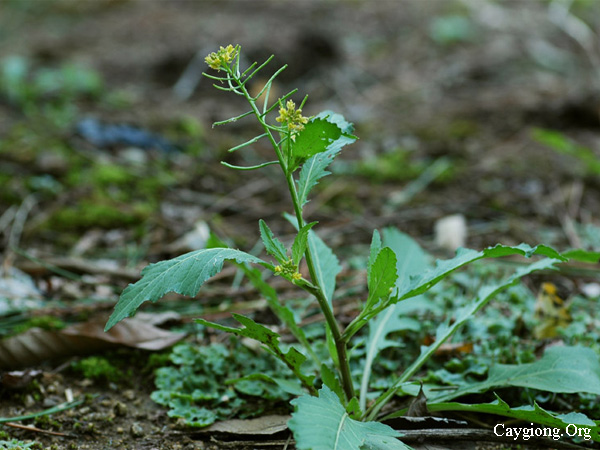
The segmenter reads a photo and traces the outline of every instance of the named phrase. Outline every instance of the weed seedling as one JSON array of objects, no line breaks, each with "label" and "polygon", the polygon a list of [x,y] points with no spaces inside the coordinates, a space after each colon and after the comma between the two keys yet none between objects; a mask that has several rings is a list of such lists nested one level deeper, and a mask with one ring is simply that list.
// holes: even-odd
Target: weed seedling
[{"label": "weed seedling", "polygon": [[[307,222],[304,212],[311,190],[328,173],[328,166],[344,147],[356,141],[352,125],[339,114],[327,110],[310,118],[302,115],[306,97],[297,105],[292,99],[295,89],[270,104],[269,97],[273,81],[286,67],[278,69],[258,93],[251,95],[247,85],[272,59],[240,69],[240,46],[228,46],[208,55],[206,62],[217,74],[204,74],[216,82],[216,88],[244,98],[250,107],[246,112],[215,124],[221,125],[252,117],[257,121],[261,134],[229,150],[238,151],[265,139],[273,149],[274,159],[248,168],[222,163],[239,171],[256,170],[273,164],[281,169],[282,183],[288,190],[293,214],[287,216],[297,233],[289,248],[275,236],[265,221],[259,220],[259,232],[267,252],[274,262],[220,244],[148,266],[142,272],[142,280],[125,288],[105,329],[134,314],[144,301],[156,301],[170,291],[194,297],[205,281],[219,272],[226,260],[236,263],[264,297],[273,312],[297,339],[297,345],[283,347],[276,332],[242,315],[232,314],[242,328],[230,327],[200,319],[198,323],[240,336],[257,340],[297,378],[302,395],[292,401],[295,411],[288,425],[294,434],[297,448],[317,450],[401,449],[407,448],[398,438],[400,433],[381,422],[383,409],[399,393],[416,395],[414,376],[449,337],[497,294],[532,272],[551,269],[569,257],[545,245],[496,246],[481,250],[459,249],[454,258],[430,265],[428,256],[413,239],[392,228],[373,233],[367,265],[367,292],[357,316],[343,329],[333,313],[336,279],[341,267],[335,253],[315,234],[316,222]],[[377,397],[370,388],[371,373],[379,352],[396,344],[388,338],[391,333],[408,329],[402,318],[402,305],[410,299],[417,299],[458,268],[478,260],[509,255],[542,256],[537,261],[519,268],[505,280],[480,288],[475,298],[467,301],[439,326],[432,344],[423,347],[410,365]],[[562,393],[587,392],[600,395],[600,364],[596,352],[582,347],[551,347],[539,361],[520,365],[497,365],[491,368],[486,380],[452,390],[426,392],[429,411],[464,410],[491,413],[566,429],[570,419],[536,407],[531,409],[512,408],[499,398],[493,403],[466,405],[449,401],[463,395],[481,392],[502,386],[517,386]],[[250,265],[258,266],[313,296],[323,315],[329,357],[322,361],[290,308],[281,301],[260,270]],[[350,349],[354,337],[368,326],[361,379],[354,379],[350,368]],[[578,423],[591,429],[593,439],[598,439],[598,425],[581,414]],[[289,384],[273,379],[282,389],[299,394]],[[406,411],[389,412],[386,417],[394,417]]]}]

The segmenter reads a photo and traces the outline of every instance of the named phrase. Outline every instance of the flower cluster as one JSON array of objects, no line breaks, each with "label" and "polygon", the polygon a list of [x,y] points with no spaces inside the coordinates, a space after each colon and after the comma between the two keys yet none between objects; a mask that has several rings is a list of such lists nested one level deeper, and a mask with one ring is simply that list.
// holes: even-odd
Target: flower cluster
[{"label": "flower cluster", "polygon": [[213,69],[219,71],[229,65],[237,55],[238,49],[231,45],[229,45],[225,48],[221,46],[219,51],[210,53],[205,59],[205,62]]},{"label": "flower cluster", "polygon": [[279,111],[280,116],[276,118],[276,121],[282,123],[286,123],[289,130],[293,132],[303,131],[304,125],[308,122],[308,118],[301,115],[302,109],[296,109],[296,105],[292,100],[288,100],[285,108],[282,106]]},{"label": "flower cluster", "polygon": [[276,275],[282,275],[293,280],[300,280],[303,276],[297,271],[298,269],[294,263],[291,259],[275,267],[274,271]]}]

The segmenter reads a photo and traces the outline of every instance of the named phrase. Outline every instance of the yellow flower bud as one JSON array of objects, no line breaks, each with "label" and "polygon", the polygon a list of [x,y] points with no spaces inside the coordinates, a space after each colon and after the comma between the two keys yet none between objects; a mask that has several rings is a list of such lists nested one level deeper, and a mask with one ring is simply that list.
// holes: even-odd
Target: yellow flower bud
[{"label": "yellow flower bud", "polygon": [[213,69],[219,71],[229,65],[234,59],[237,55],[237,49],[230,44],[225,48],[221,46],[218,52],[212,52],[205,58],[205,62]]},{"label": "yellow flower bud", "polygon": [[298,132],[304,130],[304,124],[308,123],[308,118],[301,115],[302,110],[300,109],[296,110],[296,105],[292,100],[288,100],[284,109],[283,105],[279,110],[279,117],[276,118],[276,121],[282,123],[286,123],[289,131]]}]

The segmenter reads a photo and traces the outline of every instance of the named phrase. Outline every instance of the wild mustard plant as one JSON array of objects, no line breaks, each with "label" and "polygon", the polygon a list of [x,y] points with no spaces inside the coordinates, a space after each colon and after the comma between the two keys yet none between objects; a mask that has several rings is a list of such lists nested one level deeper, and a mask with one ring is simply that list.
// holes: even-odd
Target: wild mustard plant
[{"label": "wild mustard plant", "polygon": [[[423,365],[452,334],[499,292],[533,271],[550,269],[567,258],[547,246],[496,246],[480,251],[460,249],[454,258],[430,265],[428,257],[414,240],[394,229],[384,229],[383,239],[377,230],[373,234],[367,266],[367,293],[359,313],[344,330],[333,314],[336,277],[342,268],[335,254],[314,232],[315,222],[306,223],[304,211],[310,191],[328,172],[327,168],[343,147],[356,141],[351,124],[338,114],[327,110],[310,118],[301,114],[307,97],[297,106],[291,98],[298,90],[292,90],[270,105],[269,96],[273,82],[286,66],[274,72],[261,91],[254,96],[249,93],[248,84],[273,58],[241,70],[240,65],[240,46],[228,45],[206,57],[206,64],[218,74],[204,74],[215,82],[215,88],[243,97],[249,105],[249,110],[235,117],[215,123],[221,125],[252,117],[259,123],[262,133],[228,151],[235,152],[264,139],[271,145],[275,159],[247,167],[222,162],[228,167],[243,171],[278,165],[286,184],[294,214],[287,216],[297,231],[290,249],[282,243],[263,220],[259,221],[260,234],[267,253],[276,260],[275,264],[224,245],[199,250],[148,266],[142,272],[142,279],[126,288],[107,324],[107,329],[134,313],[144,301],[157,301],[169,291],[195,297],[205,281],[220,271],[225,260],[236,263],[264,297],[271,309],[299,342],[285,350],[279,345],[279,334],[237,313],[232,316],[243,328],[229,327],[199,319],[198,323],[238,335],[255,339],[292,371],[307,394],[292,401],[297,409],[289,423],[299,449],[398,449],[407,448],[397,437],[401,434],[385,425],[374,421],[380,419],[382,409],[402,388],[407,386]],[[381,395],[373,397],[369,389],[371,370],[380,351],[392,345],[387,336],[403,328],[399,321],[392,320],[402,314],[400,302],[420,296],[455,270],[476,260],[508,255],[541,256],[546,257],[520,268],[508,279],[495,285],[482,287],[477,297],[458,310],[452,320],[441,324],[437,331],[435,343],[423,348],[412,364]],[[330,361],[321,361],[291,310],[279,300],[275,291],[265,280],[263,274],[249,264],[261,266],[273,275],[281,277],[314,297],[324,315]],[[369,325],[364,369],[359,392],[355,390],[358,381],[351,375],[348,349],[354,336]],[[547,372],[548,367],[569,367],[575,354],[579,365],[585,360],[593,367],[600,366],[585,349],[551,355],[530,370]],[[487,386],[510,385],[514,373],[506,367],[504,374]],[[307,374],[302,364],[310,358],[318,372]],[[541,389],[562,392],[559,383],[546,383]],[[600,393],[600,377],[596,375],[591,391]],[[303,259],[309,274],[303,275],[299,268]],[[444,394],[438,400],[446,401],[457,396]],[[509,407],[503,409],[505,415],[513,414]]]}]

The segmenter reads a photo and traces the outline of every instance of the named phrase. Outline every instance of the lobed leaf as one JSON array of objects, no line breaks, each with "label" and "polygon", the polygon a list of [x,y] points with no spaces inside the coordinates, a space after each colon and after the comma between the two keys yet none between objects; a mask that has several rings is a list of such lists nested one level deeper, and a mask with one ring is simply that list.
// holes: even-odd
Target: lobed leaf
[{"label": "lobed leaf", "polygon": [[496,284],[485,286],[480,289],[475,300],[465,305],[457,310],[454,318],[450,321],[440,324],[436,330],[435,342],[426,347],[422,347],[420,356],[406,371],[401,378],[404,382],[416,371],[457,329],[463,325],[477,312],[482,308],[501,291],[517,283],[522,277],[539,270],[552,269],[558,260],[544,259],[520,268],[508,278]]},{"label": "lobed leaf", "polygon": [[[375,317],[369,323],[369,334],[367,339],[365,361],[361,383],[360,396],[360,404],[363,411],[366,405],[366,397],[373,363],[380,351],[386,348],[401,345],[395,341],[388,340],[387,336],[391,333],[407,329],[417,331],[420,327],[419,322],[414,319],[402,316],[403,304],[396,304],[390,306]],[[385,228],[384,233],[384,242],[398,258],[392,271],[397,274],[395,283],[399,283],[413,275],[423,271],[429,266],[429,256],[414,239],[394,228]],[[382,247],[379,233],[375,230],[372,241],[368,267],[368,275],[370,280],[375,264],[378,249]]]},{"label": "lobed leaf", "polygon": [[299,203],[302,208],[308,201],[308,195],[311,190],[318,182],[322,178],[331,173],[327,169],[335,157],[342,149],[338,147],[317,154],[308,159],[302,166],[297,182],[298,190]]},{"label": "lobed leaf", "polygon": [[391,293],[392,288],[395,284],[398,277],[396,266],[397,266],[397,260],[396,255],[393,250],[388,247],[384,247],[379,251],[373,264],[369,266],[368,277],[368,296],[366,304],[366,308],[368,309],[382,298],[387,298]]},{"label": "lobed leaf", "polygon": [[315,267],[316,276],[323,287],[325,296],[331,305],[333,297],[336,284],[336,276],[340,273],[342,268],[337,257],[329,247],[318,237],[314,231],[310,230],[308,236],[308,245],[311,251],[312,257]]},{"label": "lobed leaf", "polygon": [[[330,305],[331,304],[336,283],[336,278],[342,268],[337,257],[333,252],[316,234],[312,229],[308,234],[308,246],[310,250],[315,268],[315,275],[318,282],[324,289],[324,293]],[[284,212],[284,217],[298,230],[298,225],[295,217]]]},{"label": "lobed leaf", "polygon": [[294,336],[303,346],[310,356],[318,366],[322,365],[320,361],[301,327],[299,326],[292,310],[280,303],[276,292],[274,288],[262,279],[262,274],[258,269],[250,267],[245,264],[239,265],[249,280],[254,286],[265,298],[270,308],[275,314],[288,328]]},{"label": "lobed leaf", "polygon": [[330,150],[341,150],[344,146],[355,142],[357,138],[351,134],[353,130],[352,124],[346,121],[341,115],[328,111],[324,111],[312,119],[305,125],[303,130],[296,135],[294,140],[291,144],[292,160],[288,169],[291,173],[301,164],[315,155]]},{"label": "lobed leaf", "polygon": [[380,234],[379,234],[378,230],[374,230],[370,247],[370,253],[369,258],[367,264],[367,277],[369,278],[371,275],[371,270],[380,251],[382,246]]},{"label": "lobed leaf", "polygon": [[240,336],[256,340],[263,344],[270,352],[288,366],[307,389],[312,390],[314,376],[309,376],[302,373],[301,366],[307,358],[292,346],[286,353],[279,347],[279,335],[263,325],[259,324],[247,317],[234,313],[232,315],[234,319],[244,326],[244,328],[236,328],[230,327],[200,319],[196,319],[197,323]]},{"label": "lobed leaf", "polygon": [[279,263],[283,263],[288,260],[287,251],[285,247],[278,238],[275,237],[273,233],[264,220],[260,219],[259,224],[261,238],[265,247],[266,251],[276,259]]},{"label": "lobed leaf", "polygon": [[[545,258],[529,265],[520,268],[511,276],[507,279],[497,284],[482,287],[479,291],[476,299],[468,304],[457,310],[456,315],[451,322],[444,322],[437,328],[435,341],[431,345],[422,347],[419,357],[403,373],[394,383],[392,387],[382,394],[368,413],[368,417],[372,418],[376,417],[379,411],[384,404],[389,401],[400,386],[411,378],[435,352],[457,329],[463,325],[478,311],[486,305],[491,299],[501,291],[514,284],[522,277],[536,271],[551,269],[559,260]],[[454,398],[459,390],[435,399],[440,401]]]},{"label": "lobed leaf", "polygon": [[296,448],[300,450],[337,450],[386,449],[393,450],[409,448],[395,438],[402,435],[390,427],[378,422],[360,422],[351,418],[335,393],[326,386],[319,390],[319,398],[306,395],[295,399],[291,403],[297,407],[288,424],[294,435],[296,442]]},{"label": "lobed leaf", "polygon": [[116,306],[105,327],[105,332],[125,318],[134,314],[144,301],[156,301],[167,293],[172,292],[188,296],[196,296],[204,282],[222,270],[224,261],[231,260],[240,263],[246,262],[255,263],[271,268],[271,265],[252,255],[238,250],[226,248],[211,248],[191,252],[172,259],[149,265],[142,270],[142,279],[134,284],[130,284],[123,292]]},{"label": "lobed leaf", "polygon": [[433,401],[440,402],[450,398],[456,398],[463,395],[485,391],[495,387],[506,386],[524,387],[557,393],[588,393],[600,395],[600,357],[593,349],[576,346],[572,347],[564,346],[554,346],[547,349],[541,359],[532,363],[514,365],[496,364],[490,370],[487,380],[462,387],[452,393],[435,398]]},{"label": "lobed leaf", "polygon": [[465,265],[480,259],[487,258],[494,258],[512,255],[521,255],[529,258],[535,254],[545,256],[560,261],[567,261],[567,258],[563,256],[555,250],[545,245],[539,245],[533,248],[526,244],[521,244],[517,246],[506,246],[499,244],[494,247],[490,247],[481,251],[461,248],[457,252],[455,257],[449,260],[438,260],[435,267],[419,276],[404,280],[398,287],[398,291],[392,302],[400,301],[423,293],[455,270]]},{"label": "lobed leaf", "polygon": [[305,393],[300,384],[297,380],[290,380],[283,378],[277,377],[273,377],[263,373],[254,373],[231,381],[231,385],[243,381],[251,381],[258,380],[273,384],[277,386],[285,392],[295,396],[299,396]]}]

